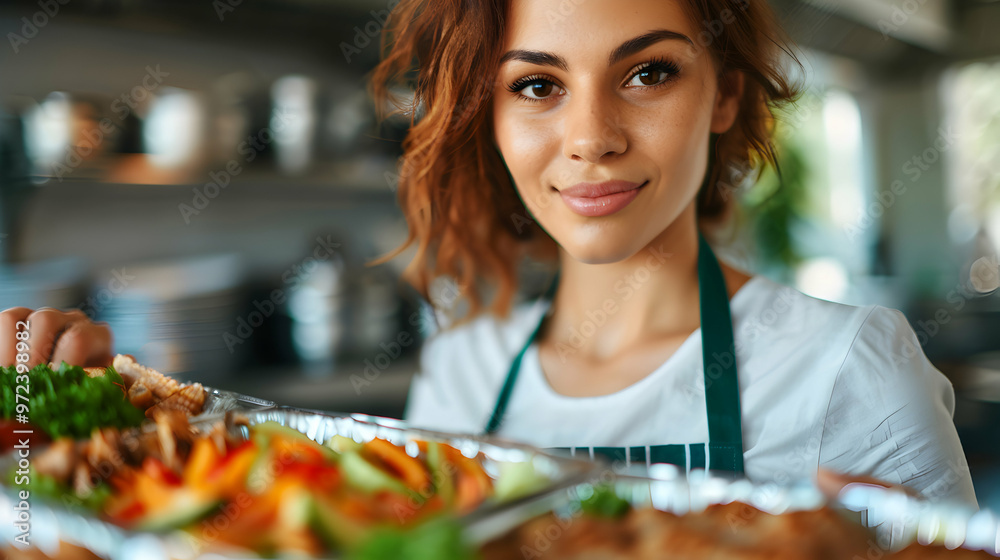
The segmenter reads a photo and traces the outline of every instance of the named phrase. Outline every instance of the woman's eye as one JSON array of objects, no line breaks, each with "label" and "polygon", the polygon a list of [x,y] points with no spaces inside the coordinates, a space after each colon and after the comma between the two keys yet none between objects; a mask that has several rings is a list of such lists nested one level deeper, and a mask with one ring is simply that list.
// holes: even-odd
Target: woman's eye
[{"label": "woman's eye", "polygon": [[650,68],[639,71],[627,85],[632,87],[639,86],[652,86],[657,85],[665,81],[670,75],[662,70],[654,68]]},{"label": "woman's eye", "polygon": [[559,88],[552,83],[545,81],[538,81],[529,84],[519,91],[521,94],[530,99],[544,99],[552,95],[557,92]]}]

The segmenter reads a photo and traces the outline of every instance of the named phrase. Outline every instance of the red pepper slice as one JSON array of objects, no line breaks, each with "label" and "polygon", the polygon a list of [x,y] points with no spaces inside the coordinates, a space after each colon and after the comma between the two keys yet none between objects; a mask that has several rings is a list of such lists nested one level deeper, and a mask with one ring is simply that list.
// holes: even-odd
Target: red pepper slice
[{"label": "red pepper slice", "polygon": [[386,440],[376,438],[364,444],[363,449],[365,453],[376,458],[389,469],[391,473],[402,479],[408,487],[419,492],[425,490],[431,483],[430,475],[422,462],[418,459],[407,454],[404,448],[396,445]]},{"label": "red pepper slice", "polygon": [[158,459],[153,457],[146,457],[142,466],[143,471],[152,479],[170,486],[179,486],[183,483],[180,476]]}]

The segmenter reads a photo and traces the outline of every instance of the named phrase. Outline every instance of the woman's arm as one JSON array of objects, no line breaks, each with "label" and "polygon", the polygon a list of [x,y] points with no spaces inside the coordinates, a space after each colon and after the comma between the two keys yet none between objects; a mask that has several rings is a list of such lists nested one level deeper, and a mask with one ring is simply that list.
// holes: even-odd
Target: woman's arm
[{"label": "woman's arm", "polygon": [[951,383],[926,358],[912,329],[900,311],[876,306],[861,328],[842,365],[832,392],[823,431],[818,466],[843,473],[871,476],[888,483],[906,486],[933,500],[953,499],[977,505],[968,465],[953,422],[955,400]]}]

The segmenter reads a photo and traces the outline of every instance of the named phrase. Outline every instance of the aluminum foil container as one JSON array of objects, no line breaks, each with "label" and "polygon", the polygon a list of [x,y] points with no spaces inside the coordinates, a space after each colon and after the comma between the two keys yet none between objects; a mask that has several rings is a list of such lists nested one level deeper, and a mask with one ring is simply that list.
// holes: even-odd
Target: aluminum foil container
[{"label": "aluminum foil container", "polygon": [[[494,518],[503,518],[508,511],[521,512],[535,504],[549,504],[554,497],[559,497],[586,480],[596,465],[589,462],[551,455],[533,447],[491,438],[414,429],[399,421],[362,415],[338,414],[279,407],[244,413],[250,425],[270,421],[294,428],[320,443],[337,434],[362,442],[378,437],[403,446],[416,445],[417,440],[438,441],[455,447],[471,458],[482,452],[481,465],[490,476],[496,478],[502,463],[531,462],[535,471],[544,477],[546,484],[538,490],[506,502],[487,504],[460,519],[463,524],[470,525]],[[159,534],[128,531],[102,520],[91,514],[74,511],[57,504],[36,499],[30,503],[32,546],[50,555],[58,551],[60,541],[85,548],[99,557],[111,560],[141,560],[246,558],[246,552],[230,553],[222,549],[200,550],[185,532]],[[0,546],[12,546],[17,535],[13,527],[13,508],[16,503],[15,488],[4,487],[0,495]],[[214,419],[206,416],[201,422],[208,425]]]},{"label": "aluminum foil container", "polygon": [[895,551],[912,543],[942,545],[950,549],[961,547],[973,550],[983,550],[995,556],[1000,556],[1000,516],[989,510],[976,510],[965,504],[950,502],[934,502],[868,484],[852,484],[843,490],[837,501],[840,507],[860,513],[863,525],[874,528],[879,549]]},{"label": "aluminum foil container", "polygon": [[[59,552],[59,542],[63,541],[82,547],[104,558],[112,558],[113,551],[122,550],[127,558],[132,548],[138,545],[140,550],[145,550],[144,537],[132,538],[127,531],[93,517],[85,516],[59,505],[32,499],[30,505],[31,545],[52,558]],[[209,423],[222,418],[227,411],[251,412],[275,408],[275,403],[264,399],[209,387],[205,387],[206,396],[202,412],[191,418],[192,423]],[[10,488],[0,483],[0,544],[14,546],[17,534],[13,526],[15,515],[14,506],[21,502],[17,497],[17,488]],[[4,475],[15,464],[10,456],[0,459],[0,470]],[[38,454],[44,450],[44,445],[31,448],[31,453]],[[140,429],[149,429],[150,425],[144,424]]]},{"label": "aluminum foil container", "polygon": [[205,386],[206,397],[202,412],[192,419],[196,420],[203,417],[212,417],[230,411],[252,411],[275,408],[275,402],[237,393],[217,389]]},{"label": "aluminum foil container", "polygon": [[467,528],[472,541],[480,545],[502,536],[519,525],[539,515],[554,512],[559,516],[579,512],[572,504],[591,495],[596,484],[612,485],[618,495],[637,507],[650,507],[679,515],[703,510],[710,505],[740,502],[772,514],[816,509],[825,506],[833,507],[873,532],[871,557],[879,557],[901,549],[915,542],[926,545],[932,544],[981,550],[1000,557],[1000,516],[987,510],[978,511],[964,504],[930,501],[872,485],[851,485],[835,500],[828,500],[810,479],[791,484],[755,483],[743,478],[696,469],[688,472],[669,464],[655,464],[647,468],[616,470],[606,465],[593,471],[590,480],[548,500],[546,504],[528,504],[505,512],[505,516],[479,520]]}]

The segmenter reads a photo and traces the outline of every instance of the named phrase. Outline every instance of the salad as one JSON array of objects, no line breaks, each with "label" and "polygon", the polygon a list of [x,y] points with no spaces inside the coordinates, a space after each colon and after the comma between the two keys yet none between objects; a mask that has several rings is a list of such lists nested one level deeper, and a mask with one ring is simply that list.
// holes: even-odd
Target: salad
[{"label": "salad", "polygon": [[[145,417],[142,411],[129,402],[126,397],[124,380],[113,368],[88,370],[64,363],[56,369],[46,365],[39,365],[22,375],[13,367],[0,368],[0,392],[2,396],[0,414],[6,434],[16,430],[33,429],[52,438],[64,437],[85,438],[97,427],[116,427],[121,428],[138,426]],[[30,418],[30,426],[18,421],[19,417]],[[5,435],[3,449],[9,449],[8,442]],[[28,387],[27,393],[18,391],[18,387]]]},{"label": "salad", "polygon": [[335,435],[321,444],[294,429],[269,421],[250,426],[232,412],[209,429],[190,426],[185,415],[177,412],[157,415],[154,426],[144,430],[100,429],[87,441],[58,440],[34,462],[31,483],[33,491],[89,511],[125,529],[156,532],[179,531],[198,550],[252,552],[261,555],[294,555],[317,556],[334,551],[365,559],[448,557],[459,558],[471,553],[454,519],[488,502],[535,489],[541,478],[523,467],[508,469],[495,480],[484,469],[479,459],[438,441],[412,441],[404,448],[380,437],[361,442]]},{"label": "salad", "polygon": [[23,365],[0,368],[0,452],[11,449],[17,442],[15,430],[34,430],[32,443],[43,443],[60,437],[88,438],[96,428],[125,428],[138,426],[146,419],[166,411],[181,411],[191,416],[202,412],[206,393],[202,384],[182,384],[172,378],[137,363],[130,356],[119,355],[114,358],[112,366],[105,368],[85,368],[64,363],[58,366],[41,364],[25,372]]}]

